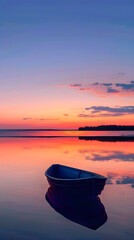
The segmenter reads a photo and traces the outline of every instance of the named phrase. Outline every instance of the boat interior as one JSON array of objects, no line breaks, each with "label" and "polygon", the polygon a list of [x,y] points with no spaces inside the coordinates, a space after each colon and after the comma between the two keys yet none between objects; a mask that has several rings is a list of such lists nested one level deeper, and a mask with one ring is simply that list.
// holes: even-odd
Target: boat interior
[{"label": "boat interior", "polygon": [[64,166],[56,164],[54,165],[53,165],[47,170],[46,175],[50,176],[48,177],[63,179],[75,179],[90,178],[97,177],[97,174],[90,172],[89,172],[82,170],[77,169],[68,167],[66,166]]}]

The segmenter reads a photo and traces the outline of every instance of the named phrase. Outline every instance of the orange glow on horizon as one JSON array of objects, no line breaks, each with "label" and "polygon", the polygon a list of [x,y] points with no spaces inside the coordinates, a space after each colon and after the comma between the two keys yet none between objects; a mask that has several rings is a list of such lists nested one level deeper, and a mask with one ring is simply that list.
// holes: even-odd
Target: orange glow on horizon
[{"label": "orange glow on horizon", "polygon": [[[46,139],[6,139],[2,138],[0,141],[0,148],[1,156],[0,165],[5,167],[10,165],[15,166],[18,168],[27,167],[27,171],[31,171],[31,163],[32,165],[32,169],[36,171],[40,168],[45,170],[48,166],[54,163],[59,163],[91,171],[94,171],[104,175],[110,174],[114,173],[116,175],[123,176],[127,175],[132,176],[134,169],[134,162],[122,161],[118,158],[112,159],[112,155],[117,153],[117,156],[121,154],[121,155],[134,154],[134,142],[107,142],[91,141],[87,141],[76,139],[71,138],[67,139],[62,138],[54,139],[56,138]],[[100,161],[93,160],[96,155],[104,157],[111,156],[111,160]]]},{"label": "orange glow on horizon", "polygon": [[78,129],[79,127],[90,126],[109,125],[133,125],[134,123],[133,115],[129,115],[117,117],[84,117],[70,116],[72,115],[67,116],[63,116],[63,113],[62,116],[58,117],[58,115],[52,116],[53,117],[48,117],[46,118],[42,116],[41,118],[36,117],[32,118],[33,119],[27,117],[27,120],[22,120],[24,119],[20,118],[15,119],[15,117],[10,118],[10,115],[8,118],[2,119],[1,118],[0,124],[0,128],[8,128],[6,129],[15,128],[59,128],[68,129],[72,128]]}]

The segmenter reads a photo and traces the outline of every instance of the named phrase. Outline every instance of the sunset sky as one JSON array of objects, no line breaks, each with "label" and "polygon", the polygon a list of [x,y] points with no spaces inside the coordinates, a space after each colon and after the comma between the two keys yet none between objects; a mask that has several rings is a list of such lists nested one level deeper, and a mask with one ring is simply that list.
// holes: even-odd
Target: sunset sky
[{"label": "sunset sky", "polygon": [[134,0],[1,0],[0,3],[0,128],[77,128],[80,126],[90,125],[94,126],[102,124],[134,124]]}]

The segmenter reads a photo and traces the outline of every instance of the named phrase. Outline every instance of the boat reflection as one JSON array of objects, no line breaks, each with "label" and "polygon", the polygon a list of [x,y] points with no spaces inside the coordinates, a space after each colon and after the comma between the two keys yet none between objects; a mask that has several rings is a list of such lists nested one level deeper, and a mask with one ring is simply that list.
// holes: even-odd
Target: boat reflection
[{"label": "boat reflection", "polygon": [[47,192],[46,195],[46,199],[47,201],[54,210],[66,218],[74,222],[91,229],[95,230],[97,229],[104,224],[107,220],[107,215],[105,209],[98,196],[94,197],[84,196],[78,196],[77,194],[77,197],[70,195],[65,194],[51,187],[49,187]]}]

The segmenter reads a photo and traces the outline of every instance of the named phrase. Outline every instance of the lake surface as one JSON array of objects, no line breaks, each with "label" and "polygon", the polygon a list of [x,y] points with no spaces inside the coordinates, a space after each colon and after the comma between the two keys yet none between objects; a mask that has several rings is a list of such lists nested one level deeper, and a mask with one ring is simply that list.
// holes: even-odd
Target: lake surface
[{"label": "lake surface", "polygon": [[31,136],[35,137],[58,136],[70,137],[86,136],[134,136],[134,131],[85,131],[69,130],[63,131],[65,130],[49,131],[29,131],[21,130],[17,131],[12,130],[10,131],[0,130],[0,137],[4,136],[8,137],[9,136],[24,136],[29,137]]},{"label": "lake surface", "polygon": [[[52,240],[85,240],[89,239],[96,240],[117,240],[130,240],[134,239],[134,227],[133,223],[134,215],[134,141],[115,142],[87,141],[77,138],[27,138],[7,138],[2,137],[0,140],[0,224],[0,240]],[[54,163],[58,163],[69,166],[98,173],[107,177],[107,183],[99,197],[101,202],[104,206],[108,218],[106,222],[96,230],[85,227],[66,218],[54,210],[46,200],[45,196],[49,186],[44,173],[48,167]],[[129,132],[129,135],[134,134]]]}]

